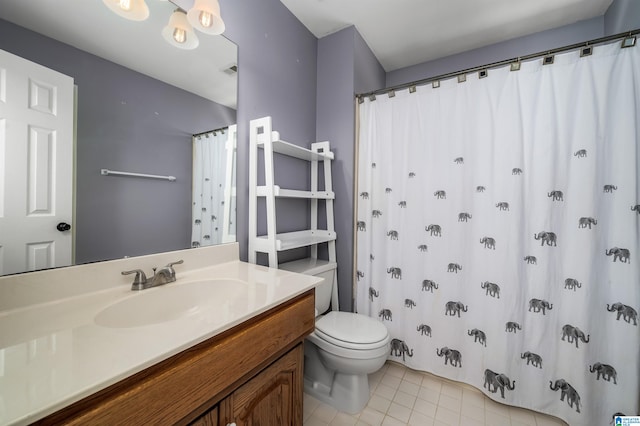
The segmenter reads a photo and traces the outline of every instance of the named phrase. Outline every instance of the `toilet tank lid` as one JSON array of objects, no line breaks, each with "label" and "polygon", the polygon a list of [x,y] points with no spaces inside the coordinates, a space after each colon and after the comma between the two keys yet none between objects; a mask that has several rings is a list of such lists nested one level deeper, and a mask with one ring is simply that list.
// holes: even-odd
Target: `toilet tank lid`
[{"label": "toilet tank lid", "polygon": [[345,312],[331,311],[317,320],[315,325],[317,330],[326,335],[338,340],[350,343],[362,344],[366,344],[378,342],[385,340],[388,335],[387,328],[381,322],[367,316],[360,314]]},{"label": "toilet tank lid", "polygon": [[327,271],[336,269],[338,263],[314,258],[305,258],[294,261],[283,263],[278,266],[277,268],[307,275],[317,275]]}]

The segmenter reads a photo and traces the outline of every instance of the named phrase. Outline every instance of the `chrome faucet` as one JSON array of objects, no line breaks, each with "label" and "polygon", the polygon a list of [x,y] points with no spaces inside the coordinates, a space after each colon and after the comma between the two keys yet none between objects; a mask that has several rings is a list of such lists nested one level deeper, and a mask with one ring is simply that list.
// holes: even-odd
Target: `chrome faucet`
[{"label": "chrome faucet", "polygon": [[157,268],[153,268],[154,274],[152,278],[148,280],[143,270],[138,269],[120,272],[122,275],[126,275],[136,273],[131,289],[133,291],[143,290],[149,288],[170,283],[176,281],[176,274],[173,265],[182,264],[184,260],[180,260],[175,262],[172,262],[157,270]]}]

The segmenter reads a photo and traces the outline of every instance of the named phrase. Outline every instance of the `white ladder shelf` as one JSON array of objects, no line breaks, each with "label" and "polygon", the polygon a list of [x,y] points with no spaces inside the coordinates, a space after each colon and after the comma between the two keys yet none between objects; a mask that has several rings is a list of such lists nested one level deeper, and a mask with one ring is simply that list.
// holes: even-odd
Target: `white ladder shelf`
[{"label": "white ladder shelf", "polygon": [[[273,131],[271,116],[250,121],[249,206],[249,262],[255,263],[259,252],[268,254],[269,267],[278,267],[278,252],[304,247],[311,247],[310,262],[317,263],[318,245],[327,243],[329,260],[323,265],[336,265],[335,234],[333,210],[334,193],[332,189],[331,162],[334,158],[329,142],[316,142],[308,149],[283,141],[277,131]],[[311,171],[311,187],[307,191],[286,189],[274,183],[274,154],[280,154],[309,162]],[[310,229],[285,233],[276,233],[276,198],[294,198],[310,200]],[[259,198],[264,198],[266,203],[267,234],[257,235],[257,206]],[[264,149],[264,185],[258,185],[258,149]],[[324,199],[327,229],[318,229],[319,201]],[[324,184],[322,191],[318,189],[320,162],[323,168]]]}]

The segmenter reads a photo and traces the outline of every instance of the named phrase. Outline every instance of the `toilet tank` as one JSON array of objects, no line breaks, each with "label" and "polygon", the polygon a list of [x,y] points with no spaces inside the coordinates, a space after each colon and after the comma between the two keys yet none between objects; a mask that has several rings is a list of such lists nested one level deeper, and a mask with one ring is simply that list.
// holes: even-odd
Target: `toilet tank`
[{"label": "toilet tank", "polygon": [[[325,313],[331,308],[338,311],[337,302],[337,290],[336,273],[337,263],[324,260],[311,258],[307,258],[285,263],[279,265],[279,269],[287,270],[293,272],[319,277],[325,280],[315,288],[315,306],[317,311],[316,315]],[[334,301],[334,307],[331,306],[332,300]]]}]

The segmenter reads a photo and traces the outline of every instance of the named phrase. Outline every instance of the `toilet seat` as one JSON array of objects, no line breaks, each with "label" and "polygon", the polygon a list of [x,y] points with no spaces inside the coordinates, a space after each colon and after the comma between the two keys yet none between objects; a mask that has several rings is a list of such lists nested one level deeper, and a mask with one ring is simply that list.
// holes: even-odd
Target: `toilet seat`
[{"label": "toilet seat", "polygon": [[390,340],[387,328],[380,322],[374,319],[361,314],[347,312],[331,311],[316,320],[315,335],[326,342],[344,349],[365,351],[378,349],[386,346]]}]

